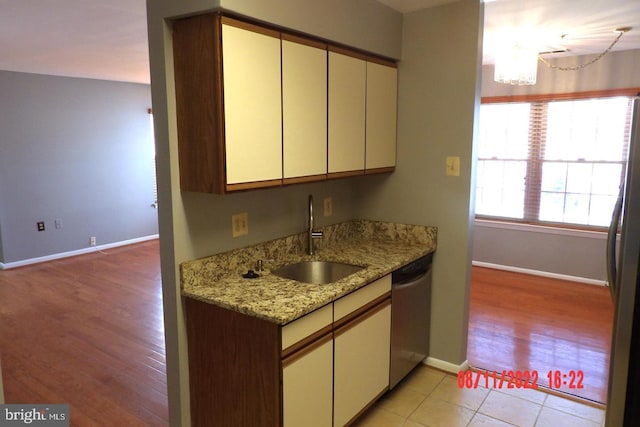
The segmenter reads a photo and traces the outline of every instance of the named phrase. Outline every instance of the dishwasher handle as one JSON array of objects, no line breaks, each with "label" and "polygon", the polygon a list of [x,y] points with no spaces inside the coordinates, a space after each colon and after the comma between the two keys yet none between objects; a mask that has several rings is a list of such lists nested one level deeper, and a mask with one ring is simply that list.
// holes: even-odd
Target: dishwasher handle
[{"label": "dishwasher handle", "polygon": [[397,282],[392,283],[392,289],[396,290],[400,290],[406,288],[412,287],[419,283],[429,274],[431,270],[429,269],[416,276],[411,277]]},{"label": "dishwasher handle", "polygon": [[392,284],[398,283],[402,283],[416,279],[431,270],[432,266],[433,253],[430,253],[392,272]]}]

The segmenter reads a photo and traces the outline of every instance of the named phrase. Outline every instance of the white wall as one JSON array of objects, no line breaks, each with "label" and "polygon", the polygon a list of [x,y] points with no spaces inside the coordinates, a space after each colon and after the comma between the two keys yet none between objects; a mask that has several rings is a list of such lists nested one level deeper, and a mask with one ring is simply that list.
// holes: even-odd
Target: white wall
[{"label": "white wall", "polygon": [[[557,232],[536,227],[501,225],[477,221],[475,225],[475,236],[473,248],[473,260],[484,263],[494,264],[508,268],[513,267],[570,276],[576,280],[602,282],[606,281],[605,249],[606,237],[604,232],[599,233],[570,231],[566,232]],[[484,65],[482,71],[482,96],[491,96],[564,93],[610,89],[633,88],[640,88],[640,50],[610,52],[601,60],[590,66],[579,71],[560,71],[549,68],[542,63],[538,64],[538,80],[535,86],[516,86],[500,84],[493,81],[493,65]],[[558,65],[576,65],[590,60],[592,56],[558,59]]]},{"label": "white wall", "polygon": [[[532,94],[569,93],[597,90],[640,87],[640,50],[631,50],[629,51],[617,51],[611,52],[597,62],[583,69],[576,71],[562,71],[549,68],[540,61],[538,63],[538,73],[537,84],[530,86],[522,86],[501,84],[493,81],[494,65],[485,65],[482,69],[482,96],[523,95]],[[590,56],[558,58],[550,61],[553,65],[564,66],[576,66],[587,62],[594,57]]]}]

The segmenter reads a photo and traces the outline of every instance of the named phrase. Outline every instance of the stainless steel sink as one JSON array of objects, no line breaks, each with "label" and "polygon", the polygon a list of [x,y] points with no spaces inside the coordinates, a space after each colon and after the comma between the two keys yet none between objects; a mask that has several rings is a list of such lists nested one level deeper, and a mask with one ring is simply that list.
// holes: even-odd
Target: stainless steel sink
[{"label": "stainless steel sink", "polygon": [[360,266],[330,261],[304,261],[287,265],[272,271],[272,273],[280,277],[301,282],[313,284],[325,284],[337,281],[349,275],[356,273],[364,268]]}]

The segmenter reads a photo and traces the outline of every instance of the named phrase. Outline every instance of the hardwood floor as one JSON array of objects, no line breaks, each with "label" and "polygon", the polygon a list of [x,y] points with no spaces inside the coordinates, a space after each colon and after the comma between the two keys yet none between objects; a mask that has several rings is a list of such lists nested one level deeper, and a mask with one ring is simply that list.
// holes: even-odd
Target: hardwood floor
[{"label": "hardwood floor", "polygon": [[71,425],[166,426],[168,421],[162,303],[158,240],[0,272],[0,353],[6,403],[70,403]]},{"label": "hardwood floor", "polygon": [[539,375],[538,385],[548,385],[547,372],[557,370],[569,376],[571,370],[584,372],[583,389],[569,388],[568,384],[560,387],[561,391],[583,398],[602,403],[606,402],[610,345],[613,320],[613,305],[607,288],[591,285],[477,267],[473,267],[470,305],[467,359],[472,366],[500,373],[504,370],[537,371]]}]

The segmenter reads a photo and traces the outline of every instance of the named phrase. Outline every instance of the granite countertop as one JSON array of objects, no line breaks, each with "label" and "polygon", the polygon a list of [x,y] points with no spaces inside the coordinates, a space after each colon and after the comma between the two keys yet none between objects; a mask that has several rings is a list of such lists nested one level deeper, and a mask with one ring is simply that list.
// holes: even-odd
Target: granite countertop
[{"label": "granite countertop", "polygon": [[[316,241],[316,250],[313,256],[306,255],[306,232],[247,247],[180,264],[182,295],[267,320],[282,325],[290,322],[326,304],[390,273],[398,268],[435,250],[437,242],[437,229],[432,227],[362,220],[356,220],[329,226],[322,229],[324,237]],[[275,276],[271,271],[284,265],[307,260],[317,260],[334,261],[358,265],[365,268],[336,282],[320,285],[303,283]],[[241,275],[254,268],[258,259],[264,260],[265,271],[261,272],[259,278],[245,279]]]}]

